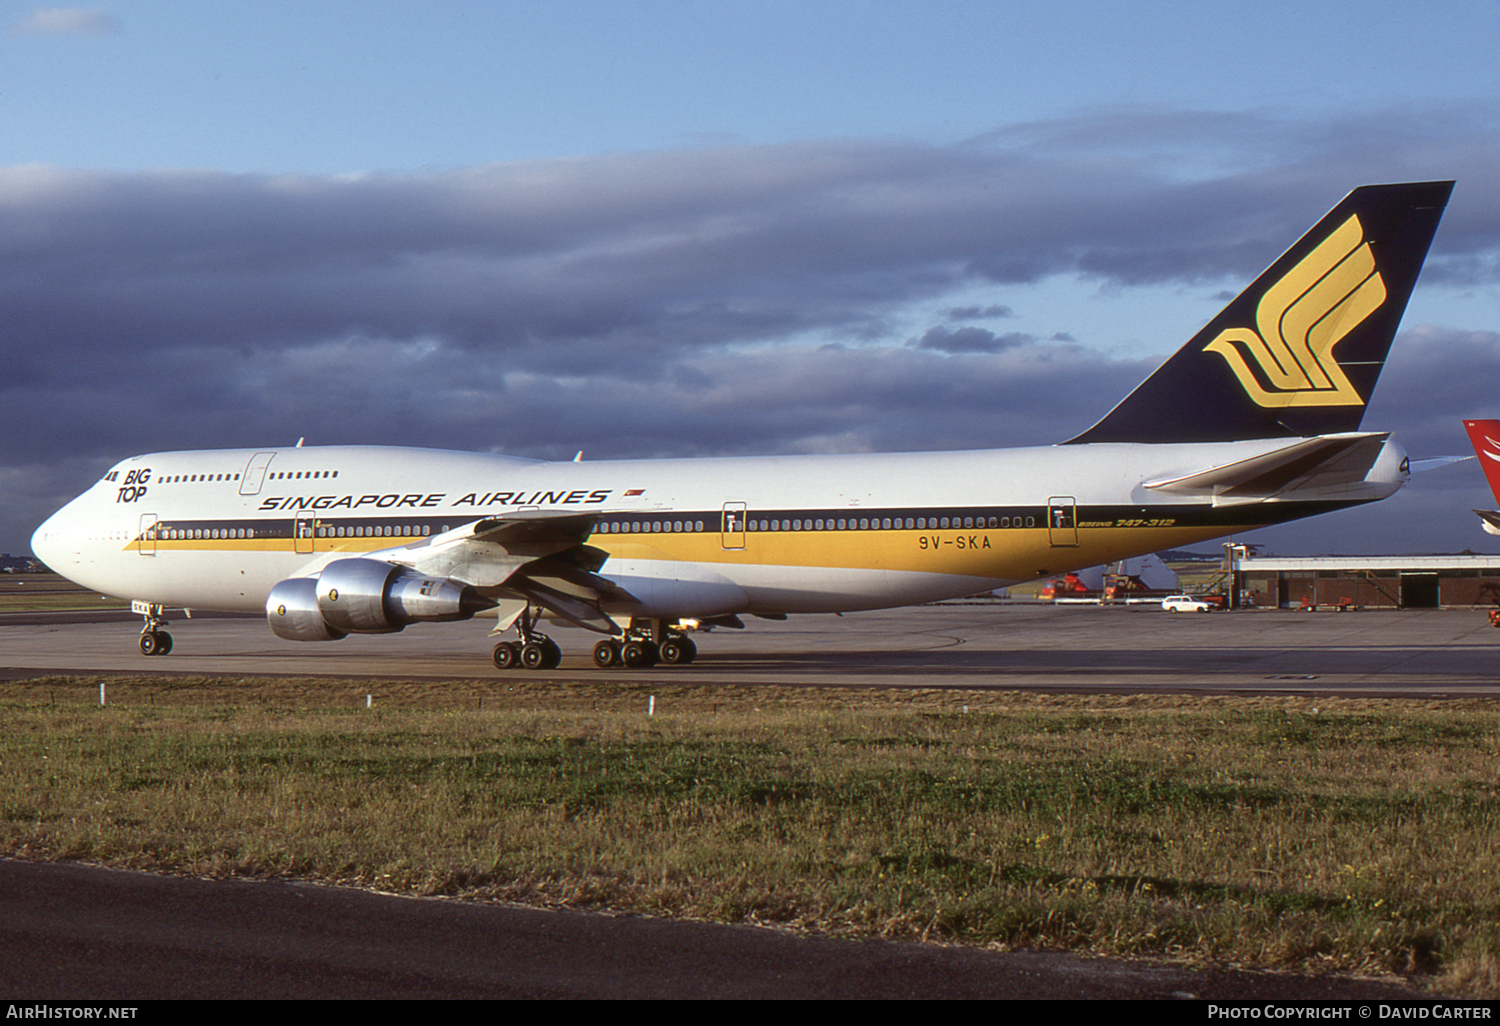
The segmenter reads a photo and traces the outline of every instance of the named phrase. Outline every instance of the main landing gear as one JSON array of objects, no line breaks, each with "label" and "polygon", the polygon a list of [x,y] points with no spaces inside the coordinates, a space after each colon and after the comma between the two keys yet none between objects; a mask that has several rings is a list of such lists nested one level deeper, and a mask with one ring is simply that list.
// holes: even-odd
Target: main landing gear
[{"label": "main landing gear", "polygon": [[680,632],[668,630],[664,620],[649,621],[647,627],[638,627],[633,623],[622,640],[608,639],[598,642],[593,651],[593,659],[596,666],[603,668],[623,666],[629,668],[646,668],[661,663],[669,665],[685,665],[693,662],[697,654],[696,645],[690,638]]},{"label": "main landing gear", "polygon": [[562,654],[558,645],[548,637],[534,631],[530,608],[524,610],[517,624],[520,641],[503,641],[495,645],[492,655],[493,662],[498,669],[505,670],[519,668],[534,670],[556,668],[560,663]]},{"label": "main landing gear", "polygon": [[155,604],[132,602],[133,611],[141,613],[145,619],[139,640],[139,649],[142,655],[147,656],[166,655],[171,652],[173,645],[172,635],[162,629],[167,623],[163,606]]},{"label": "main landing gear", "polygon": [[517,668],[534,669],[555,669],[560,663],[562,654],[558,645],[548,637],[538,634],[532,634],[530,640],[501,642],[494,647],[492,657],[496,667],[503,670]]},{"label": "main landing gear", "polygon": [[[646,668],[660,664],[685,665],[693,662],[697,654],[696,645],[686,634],[668,627],[665,620],[634,621],[621,638],[611,638],[598,642],[593,650],[593,661],[598,668]],[[558,668],[562,653],[556,642],[534,630],[534,621],[528,608],[517,621],[519,641],[503,641],[495,645],[492,656],[495,666],[502,670],[522,668],[533,670]]]}]

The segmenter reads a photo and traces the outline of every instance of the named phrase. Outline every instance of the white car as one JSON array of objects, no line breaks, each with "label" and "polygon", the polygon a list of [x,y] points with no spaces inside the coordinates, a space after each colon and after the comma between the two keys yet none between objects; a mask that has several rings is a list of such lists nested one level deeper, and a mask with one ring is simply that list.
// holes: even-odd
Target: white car
[{"label": "white car", "polygon": [[1208,603],[1187,595],[1171,595],[1162,600],[1161,609],[1171,612],[1209,612],[1212,606]]}]

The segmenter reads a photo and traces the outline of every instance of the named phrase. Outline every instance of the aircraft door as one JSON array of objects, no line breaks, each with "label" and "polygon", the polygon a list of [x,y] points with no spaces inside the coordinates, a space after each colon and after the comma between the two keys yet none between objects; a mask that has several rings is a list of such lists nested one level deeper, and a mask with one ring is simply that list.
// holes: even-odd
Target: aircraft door
[{"label": "aircraft door", "polygon": [[746,543],[745,535],[746,531],[746,504],[742,502],[726,502],[722,509],[722,547],[726,550],[744,550]]},{"label": "aircraft door", "polygon": [[1052,547],[1074,547],[1078,545],[1076,514],[1076,501],[1073,497],[1055,496],[1048,499],[1048,524],[1049,542]]},{"label": "aircraft door", "polygon": [[139,520],[138,551],[143,555],[153,556],[156,554],[157,514],[141,514]]},{"label": "aircraft door", "polygon": [[275,452],[260,452],[253,455],[242,474],[240,481],[239,494],[249,496],[258,494],[260,490],[269,464],[275,456]]},{"label": "aircraft door", "polygon": [[314,518],[309,516],[297,516],[294,525],[294,551],[299,554],[311,554],[313,550],[313,540],[315,533]]}]

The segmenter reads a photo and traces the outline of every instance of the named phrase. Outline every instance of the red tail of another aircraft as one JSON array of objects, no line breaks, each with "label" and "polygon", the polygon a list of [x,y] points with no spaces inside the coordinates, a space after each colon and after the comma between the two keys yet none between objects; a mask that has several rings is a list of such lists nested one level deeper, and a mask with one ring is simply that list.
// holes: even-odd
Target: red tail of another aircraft
[{"label": "red tail of another aircraft", "polygon": [[[1500,420],[1464,420],[1463,424],[1473,446],[1479,463],[1498,503],[1500,503]],[[1500,534],[1500,511],[1473,510],[1481,518],[1485,531],[1494,534]]]}]

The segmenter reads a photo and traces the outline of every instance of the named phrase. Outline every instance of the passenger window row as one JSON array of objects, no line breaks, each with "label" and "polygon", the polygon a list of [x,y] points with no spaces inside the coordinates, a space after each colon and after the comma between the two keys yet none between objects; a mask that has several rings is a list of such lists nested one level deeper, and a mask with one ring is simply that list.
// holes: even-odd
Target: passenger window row
[{"label": "passenger window row", "polygon": [[650,521],[604,522],[597,525],[598,533],[620,534],[625,533],[667,533],[702,532],[705,528],[705,521],[688,521],[672,520],[670,521]]},{"label": "passenger window row", "polygon": [[751,519],[748,523],[750,532],[776,531],[873,530],[933,530],[1035,527],[1035,517],[968,517],[925,517],[809,519]]},{"label": "passenger window row", "polygon": [[[241,479],[241,473],[221,473],[217,474],[180,474],[164,475],[158,479],[158,483],[236,482]],[[268,480],[307,480],[337,478],[339,472],[335,470],[329,471],[319,471],[277,472],[266,475]]]},{"label": "passenger window row", "polygon": [[162,484],[173,483],[192,483],[226,481],[236,481],[240,480],[240,474],[219,473],[221,474],[186,474],[166,475],[158,479],[158,483]]},{"label": "passenger window row", "polygon": [[148,535],[148,539],[153,537],[157,540],[202,540],[245,539],[270,536],[271,532],[258,533],[254,528],[182,528],[164,527],[158,523]]},{"label": "passenger window row", "polygon": [[[1035,516],[1011,516],[823,518],[750,519],[744,523],[750,532],[849,531],[854,530],[927,530],[1035,528]],[[301,528],[303,537],[332,538],[410,538],[432,536],[434,529],[430,524],[306,525]],[[721,528],[717,521],[671,519],[660,520],[600,521],[594,531],[600,535],[719,532]],[[212,540],[286,537],[283,521],[278,527],[252,528],[178,528],[159,523],[149,530],[147,536],[162,540]]]},{"label": "passenger window row", "polygon": [[[223,540],[286,537],[284,533],[273,529],[237,528],[177,528],[158,523],[148,530],[146,538],[160,540]],[[330,527],[321,526],[316,529],[316,537],[325,538],[423,537],[432,534],[431,525],[369,525],[367,526]]]},{"label": "passenger window row", "polygon": [[430,525],[382,525],[378,526],[319,526],[316,531],[316,536],[320,538],[408,537],[421,537],[430,535],[432,531]]},{"label": "passenger window row", "polygon": [[[812,518],[751,519],[745,522],[747,530],[754,532],[876,530],[928,530],[1034,528],[1037,522],[1036,516],[1011,516]],[[595,530],[601,534],[701,532],[705,529],[705,521],[652,520],[648,521],[602,521]],[[716,520],[711,530],[721,530]]]}]

